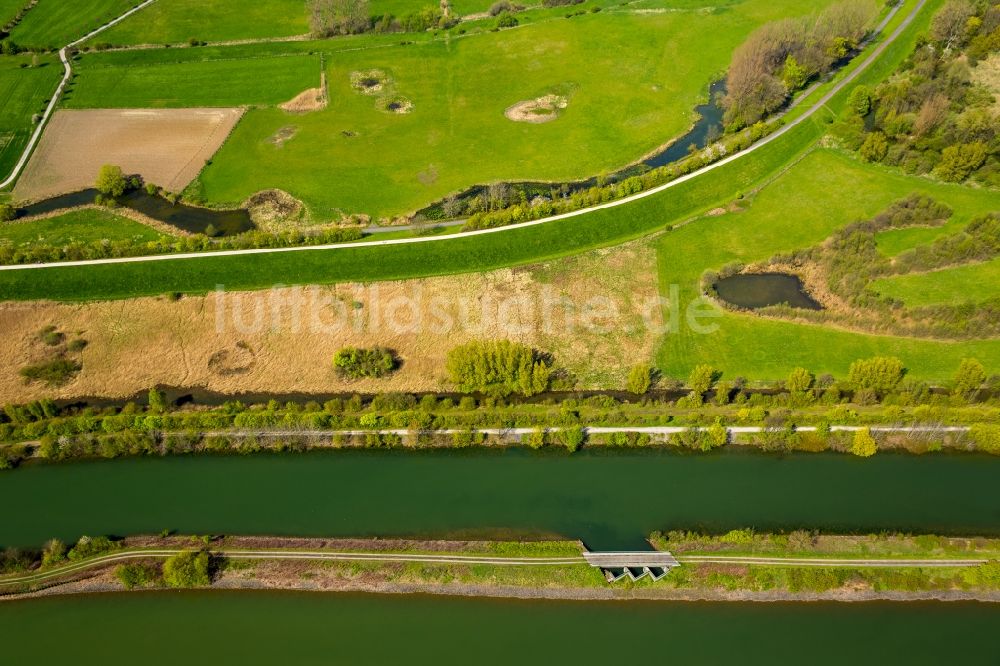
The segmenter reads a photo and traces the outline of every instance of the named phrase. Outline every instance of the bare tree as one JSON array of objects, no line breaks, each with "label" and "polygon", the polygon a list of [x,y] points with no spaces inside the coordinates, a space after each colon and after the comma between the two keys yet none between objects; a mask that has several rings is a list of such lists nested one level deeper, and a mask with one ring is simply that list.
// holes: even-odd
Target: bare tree
[{"label": "bare tree", "polygon": [[945,49],[949,50],[961,44],[966,32],[967,21],[975,14],[974,6],[967,0],[950,0],[933,18],[931,26],[931,36],[934,40],[943,44]]},{"label": "bare tree", "polygon": [[355,34],[367,31],[371,25],[369,0],[308,0],[311,30],[315,36],[326,37],[334,35]]}]

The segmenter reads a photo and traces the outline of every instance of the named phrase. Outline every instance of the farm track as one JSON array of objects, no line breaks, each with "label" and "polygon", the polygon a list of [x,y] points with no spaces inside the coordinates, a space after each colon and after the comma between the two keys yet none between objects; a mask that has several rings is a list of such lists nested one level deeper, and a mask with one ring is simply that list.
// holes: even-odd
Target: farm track
[{"label": "farm track", "polygon": [[[16,271],[37,269],[151,262],[310,251],[332,251],[357,248],[437,242],[504,232],[547,224],[629,204],[653,196],[710,173],[737,160],[743,159],[760,149],[778,140],[822,110],[830,100],[870,68],[913,22],[926,4],[927,0],[920,0],[886,39],[878,43],[863,61],[800,115],[783,126],[777,131],[748,148],[667,183],[612,202],[527,222],[492,228],[462,232],[447,235],[276,248],[262,248],[169,254],[114,258],[0,266],[0,271]],[[884,29],[902,7],[901,3],[892,8],[879,27]],[[132,11],[134,12],[156,0],[149,0]],[[92,34],[74,44],[90,38]],[[114,21],[123,20],[127,14]]]}]

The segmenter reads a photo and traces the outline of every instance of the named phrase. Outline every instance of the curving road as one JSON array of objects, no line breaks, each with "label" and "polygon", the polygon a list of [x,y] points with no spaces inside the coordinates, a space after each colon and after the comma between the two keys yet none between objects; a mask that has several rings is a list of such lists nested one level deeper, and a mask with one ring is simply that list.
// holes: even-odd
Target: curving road
[{"label": "curving road", "polygon": [[[154,255],[144,256],[0,266],[0,271],[32,270],[61,267],[71,267],[212,258],[216,257],[310,251],[332,251],[363,247],[412,244],[430,242],[443,242],[448,240],[497,233],[550,223],[621,206],[658,194],[706,174],[747,156],[780,138],[821,110],[832,98],[864,73],[911,24],[928,1],[918,0],[910,13],[885,40],[877,44],[865,60],[832,87],[826,94],[800,115],[767,137],[746,149],[664,184],[618,200],[541,219],[506,226],[463,232],[441,236],[432,236],[279,248],[263,248]],[[902,2],[891,9],[881,26],[885,27],[902,7]],[[156,0],[149,0],[132,11],[136,11]],[[114,21],[122,20],[126,15]]]}]

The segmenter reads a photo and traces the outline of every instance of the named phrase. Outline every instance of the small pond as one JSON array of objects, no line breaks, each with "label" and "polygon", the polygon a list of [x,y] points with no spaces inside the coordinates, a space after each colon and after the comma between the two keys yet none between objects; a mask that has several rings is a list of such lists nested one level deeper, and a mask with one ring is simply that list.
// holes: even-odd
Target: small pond
[{"label": "small pond", "polygon": [[761,274],[740,274],[721,279],[714,285],[719,298],[737,307],[754,309],[783,304],[796,308],[815,310],[819,310],[823,307],[805,291],[802,282],[797,276],[781,273],[765,273]]},{"label": "small pond", "polygon": [[[134,210],[158,221],[191,233],[205,233],[210,224],[219,236],[230,236],[253,229],[254,225],[247,210],[243,209],[219,210],[190,206],[179,203],[173,203],[159,195],[151,195],[143,190],[134,190],[119,198],[119,204]],[[22,217],[46,214],[54,211],[73,208],[94,203],[98,193],[94,188],[58,196],[20,207],[17,216]]]}]

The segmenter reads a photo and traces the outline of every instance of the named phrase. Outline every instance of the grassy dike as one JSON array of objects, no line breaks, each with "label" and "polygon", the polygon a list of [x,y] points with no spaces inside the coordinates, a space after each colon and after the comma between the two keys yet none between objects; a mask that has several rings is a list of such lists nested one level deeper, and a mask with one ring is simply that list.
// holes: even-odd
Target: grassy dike
[{"label": "grassy dike", "polygon": [[[483,236],[451,236],[427,243],[223,257],[0,272],[0,298],[11,300],[51,299],[65,301],[116,299],[173,292],[205,293],[221,285],[233,290],[266,288],[276,284],[294,285],[386,280],[479,271],[540,261],[619,243],[662,230],[714,208],[764,183],[826,133],[824,114],[820,112],[775,141],[754,152],[753,156],[731,162],[704,176],[683,183],[660,194],[624,205],[533,227],[510,229]],[[873,84],[891,73],[912,49],[918,34],[923,31],[942,0],[930,0],[914,22],[856,82]],[[831,113],[841,109],[849,93],[850,85],[828,104]],[[910,12],[905,6],[900,15]]]},{"label": "grassy dike", "polygon": [[[422,593],[531,598],[796,601],[821,599],[846,601],[938,599],[1000,601],[1000,540],[881,534],[836,536],[799,531],[786,534],[757,534],[749,530],[735,530],[719,537],[681,532],[651,535],[650,542],[658,549],[669,549],[683,564],[660,581],[624,579],[609,585],[602,572],[582,561],[583,544],[576,542],[342,540],[230,537],[132,537],[116,541],[101,540],[101,550],[77,558],[79,544],[58,558],[26,559],[0,577],[0,598],[10,599],[53,594],[160,589],[179,586],[163,576],[164,562],[178,552],[206,552],[210,555],[207,584],[195,586],[216,589],[276,589],[337,592]],[[781,557],[788,561],[773,565],[721,564],[694,561],[704,555]],[[369,561],[348,559],[360,555],[402,559],[407,556],[471,557],[487,559],[492,563]],[[851,559],[869,561],[890,558],[898,562],[932,560],[935,565],[860,566]],[[843,565],[807,566],[794,560],[819,557],[844,559]],[[539,558],[539,564],[503,564],[504,559]],[[344,560],[304,559],[299,555],[331,556],[335,553]],[[558,563],[543,563],[543,558],[565,559]],[[954,567],[946,565],[948,559],[963,560]],[[13,582],[34,575],[32,582]],[[969,566],[969,560],[986,562]]]}]

